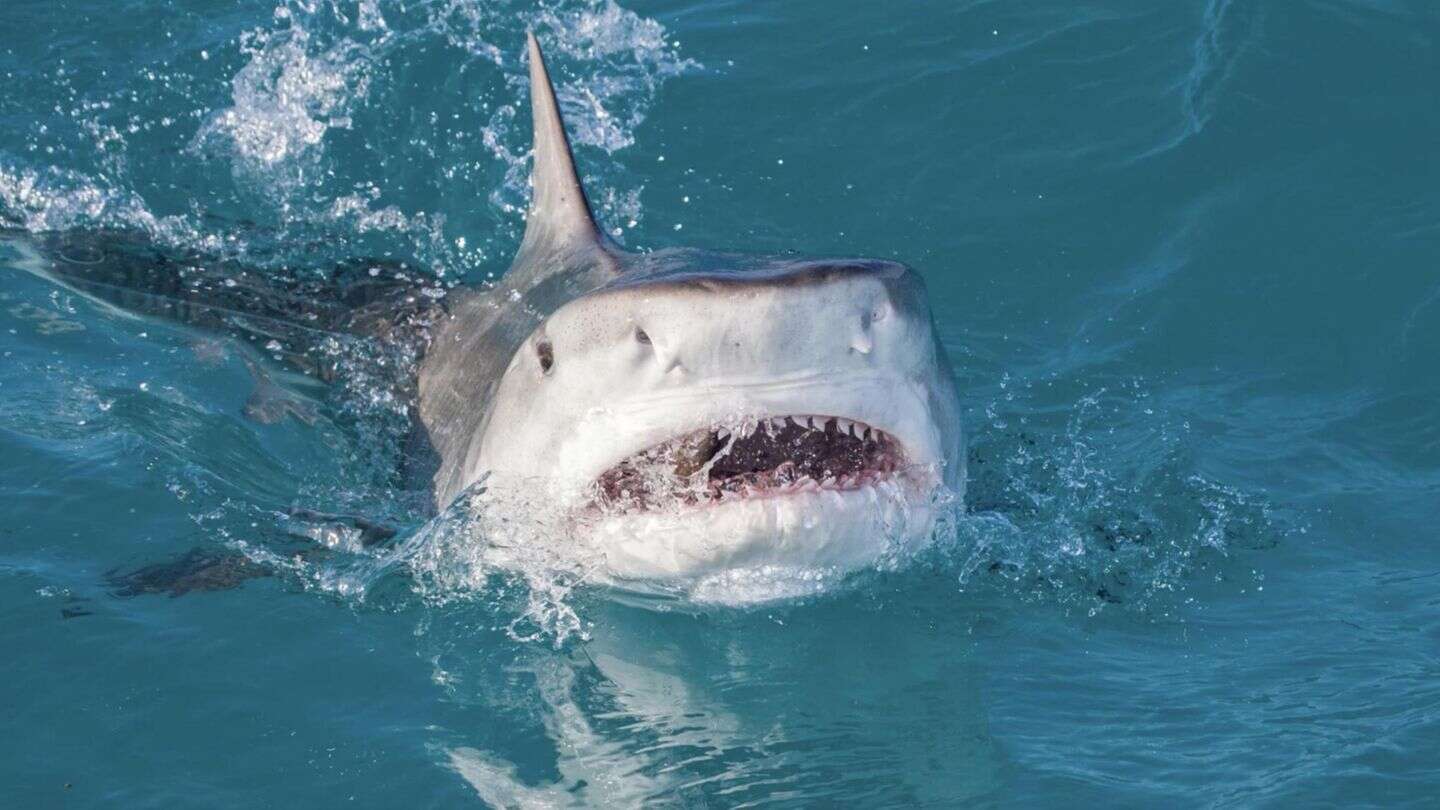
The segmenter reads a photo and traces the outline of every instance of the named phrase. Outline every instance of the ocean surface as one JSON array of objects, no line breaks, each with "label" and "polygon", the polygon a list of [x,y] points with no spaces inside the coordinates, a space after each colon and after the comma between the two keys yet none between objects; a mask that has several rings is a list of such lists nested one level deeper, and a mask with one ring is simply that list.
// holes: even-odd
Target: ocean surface
[{"label": "ocean surface", "polygon": [[[408,408],[383,381],[388,358],[343,346],[351,372],[333,386],[281,379],[310,398],[299,416],[264,425],[244,416],[252,378],[241,350],[171,322],[125,314],[20,270],[22,254],[0,244],[0,787],[6,807],[959,807],[1438,807],[1440,790],[1440,6],[1421,0],[1078,0],[880,3],[612,0],[173,0],[10,0],[0,5],[0,229],[16,234],[113,229],[266,273],[303,273],[350,258],[384,258],[445,283],[483,283],[504,273],[524,225],[529,124],[522,52],[527,27],[544,42],[601,222],[632,250],[682,246],[899,258],[924,275],[964,405],[969,471],[967,500],[924,552],[793,594],[751,576],[695,596],[645,597],[595,587],[555,565],[497,566],[482,537],[458,538],[394,474]],[[375,545],[331,515],[360,515],[401,532]]]}]

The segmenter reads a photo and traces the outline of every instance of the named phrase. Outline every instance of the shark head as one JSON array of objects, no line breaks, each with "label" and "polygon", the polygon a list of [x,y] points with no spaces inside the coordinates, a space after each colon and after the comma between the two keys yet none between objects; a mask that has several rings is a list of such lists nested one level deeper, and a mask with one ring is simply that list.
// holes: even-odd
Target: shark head
[{"label": "shark head", "polygon": [[529,52],[535,131],[532,204],[520,253],[494,296],[491,334],[509,334],[507,363],[492,376],[483,416],[441,477],[441,500],[483,477],[494,484],[530,487],[544,502],[567,513],[579,541],[602,553],[607,574],[617,580],[694,578],[738,568],[854,568],[869,564],[899,544],[922,543],[931,535],[940,497],[959,498],[964,484],[959,408],[952,375],[935,334],[922,278],[905,264],[871,259],[805,259],[679,249],[633,254],[612,243],[594,222],[568,146],[558,104],[536,41],[530,37]]}]

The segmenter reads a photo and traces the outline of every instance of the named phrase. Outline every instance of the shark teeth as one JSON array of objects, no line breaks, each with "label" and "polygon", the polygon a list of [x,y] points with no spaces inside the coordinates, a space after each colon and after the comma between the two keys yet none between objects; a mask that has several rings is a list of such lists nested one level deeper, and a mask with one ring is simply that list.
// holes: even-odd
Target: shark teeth
[{"label": "shark teeth", "polygon": [[804,414],[747,419],[689,432],[626,458],[596,478],[594,504],[602,510],[627,513],[677,505],[688,506],[804,493],[839,492],[873,485],[903,473],[907,461],[899,442],[882,430],[850,418]]}]

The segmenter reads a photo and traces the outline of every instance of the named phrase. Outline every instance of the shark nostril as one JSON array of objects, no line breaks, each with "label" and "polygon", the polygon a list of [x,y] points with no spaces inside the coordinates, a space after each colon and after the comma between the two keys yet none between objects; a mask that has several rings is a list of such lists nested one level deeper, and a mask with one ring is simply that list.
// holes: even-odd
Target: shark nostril
[{"label": "shark nostril", "polygon": [[860,329],[852,338],[850,345],[850,351],[861,354],[869,354],[874,347],[874,340],[871,331],[873,316],[871,312],[867,311],[860,316]]},{"label": "shark nostril", "polygon": [[554,366],[554,353],[552,343],[545,341],[536,345],[536,351],[542,373],[548,375]]}]

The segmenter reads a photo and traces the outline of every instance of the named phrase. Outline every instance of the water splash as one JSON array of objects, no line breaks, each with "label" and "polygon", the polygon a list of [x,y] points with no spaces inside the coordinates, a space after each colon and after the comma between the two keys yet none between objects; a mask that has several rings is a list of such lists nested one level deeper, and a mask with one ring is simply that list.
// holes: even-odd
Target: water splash
[{"label": "water splash", "polygon": [[239,48],[250,59],[232,79],[232,105],[215,112],[196,132],[193,147],[206,154],[228,156],[238,181],[282,208],[290,207],[292,198],[326,169],[322,160],[326,135],[331,130],[351,127],[350,108],[368,94],[375,50],[346,37],[326,46],[285,5],[276,9],[276,17],[288,24],[279,31],[255,30],[243,36]]},{"label": "water splash", "polygon": [[1068,410],[1011,414],[1007,420],[992,406],[991,431],[982,431],[971,450],[972,511],[956,525],[958,540],[948,554],[961,587],[970,590],[998,589],[1028,600],[1049,601],[1095,614],[1111,607],[1163,614],[1192,599],[1183,593],[1206,576],[1217,582],[1235,580],[1238,588],[1263,587],[1263,576],[1233,558],[1236,554],[1274,546],[1282,532],[1265,500],[1200,474],[1187,447],[1189,424],[1172,420],[1156,408],[1141,385],[1134,381],[1111,390],[1102,388],[1082,397]]},{"label": "water splash", "polygon": [[96,226],[130,228],[171,239],[177,238],[188,229],[182,218],[157,216],[151,212],[139,195],[102,179],[94,179],[75,171],[56,167],[34,168],[7,161],[0,152],[0,226],[36,232],[57,231]]},{"label": "water splash", "polygon": [[6,110],[36,123],[30,131],[0,137],[0,222],[34,231],[109,226],[142,231],[164,245],[230,255],[264,267],[282,268],[362,255],[399,257],[441,275],[494,275],[503,269],[518,239],[527,198],[529,133],[523,48],[523,31],[533,28],[546,44],[573,136],[602,218],[631,225],[641,219],[640,186],[609,156],[632,145],[663,81],[699,67],[680,55],[660,24],[607,0],[566,0],[535,11],[456,0],[338,0],[322,3],[285,0],[270,15],[223,42],[138,63],[133,75],[119,75],[119,88],[62,64],[53,91],[15,96],[56,99],[52,108]]}]

